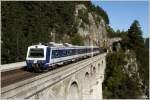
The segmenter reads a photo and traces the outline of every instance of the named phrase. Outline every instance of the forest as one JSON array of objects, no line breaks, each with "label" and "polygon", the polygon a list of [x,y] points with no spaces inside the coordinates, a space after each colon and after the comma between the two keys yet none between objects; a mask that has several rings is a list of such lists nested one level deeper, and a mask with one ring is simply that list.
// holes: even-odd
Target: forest
[{"label": "forest", "polygon": [[[74,2],[70,1],[64,1],[60,2],[48,1],[43,2],[41,1],[26,1],[20,2],[14,1],[16,2],[6,1],[8,2],[2,1],[1,4],[2,34],[2,39],[1,37],[2,43],[2,52],[1,50],[2,55],[1,60],[2,64],[12,63],[15,62],[24,61],[26,57],[26,55],[27,47],[31,45],[38,44],[39,42],[46,43],[51,41],[60,43],[64,43],[67,42],[73,44],[79,45],[83,45],[83,39],[77,32],[77,25],[74,20],[74,18],[75,6],[79,4],[84,4],[87,8],[89,12],[95,12],[105,20],[107,24],[109,24],[109,20],[107,14],[103,9],[99,7],[95,7],[90,1],[83,1],[85,2],[79,1]],[[83,17],[85,22],[85,20],[86,20],[84,15],[80,16]]]},{"label": "forest", "polygon": [[[109,99],[141,99],[142,97],[142,95],[146,95],[149,99],[149,52],[148,43],[149,39],[148,38],[144,39],[142,35],[142,31],[139,23],[136,19],[131,25],[127,31],[121,31],[119,30],[115,31],[110,27],[107,28],[109,32],[110,32],[108,36],[111,37],[120,37],[122,38],[121,45],[121,49],[118,51],[114,51],[113,53],[109,53],[106,58],[107,65],[105,72],[106,73],[104,82],[103,83],[103,95],[106,100],[106,98]],[[129,66],[129,69],[127,73],[124,72],[125,66],[128,62],[129,64],[129,57],[127,61],[125,61],[125,59],[127,56],[127,54],[125,53],[128,49],[129,50],[133,52],[129,55],[135,55],[135,57],[134,57],[136,60],[135,64],[137,64],[137,69],[138,69],[136,73],[132,74],[132,78],[129,73],[131,73],[132,70],[130,70],[136,67],[133,65]],[[142,84],[138,82],[140,82],[140,80],[142,80]],[[139,72],[139,76],[138,74]]]}]

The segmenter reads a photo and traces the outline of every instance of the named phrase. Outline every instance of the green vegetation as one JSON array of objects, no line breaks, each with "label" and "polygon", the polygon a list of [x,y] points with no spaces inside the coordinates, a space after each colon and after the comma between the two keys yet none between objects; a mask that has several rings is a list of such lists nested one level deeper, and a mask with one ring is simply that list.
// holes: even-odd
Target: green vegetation
[{"label": "green vegetation", "polygon": [[[76,23],[74,19],[75,7],[78,4],[84,4],[88,9],[89,10],[85,12],[79,12],[80,14],[79,16],[82,18],[84,23],[89,24],[88,16],[88,11],[90,11],[99,13],[99,16],[103,16],[104,20],[108,20],[108,17],[106,13],[103,9],[99,8],[97,8],[93,5],[92,5],[90,1],[78,2],[72,2],[64,1],[60,2],[48,1],[43,2],[39,1],[35,2],[31,1],[26,1],[20,2],[16,1],[14,2],[6,1],[8,2],[2,1],[1,4],[2,25],[2,64],[16,62],[20,61],[24,61],[26,56],[27,47],[34,44],[39,44],[37,43],[42,42],[46,43],[55,40],[54,42],[68,42],[70,43],[83,45],[83,39],[81,39],[81,36],[78,36],[77,31],[77,27],[78,23]],[[69,37],[74,36],[76,37],[71,38]],[[54,33],[53,35],[50,33]],[[76,38],[79,37],[79,39]],[[77,40],[79,41],[74,41]]]},{"label": "green vegetation", "polygon": [[101,20],[101,17],[100,16],[96,16],[96,20],[95,20],[96,22],[97,28]]},{"label": "green vegetation", "polygon": [[82,45],[80,46],[84,45],[84,41],[83,37],[78,34],[74,34],[76,35],[71,36],[71,43],[74,45]]},{"label": "green vegetation", "polygon": [[[149,53],[148,48],[145,46],[143,37],[142,36],[142,32],[138,21],[136,19],[131,25],[128,31],[126,32],[122,31],[121,33],[118,29],[118,31],[114,32],[112,28],[108,27],[109,37],[120,37],[122,38],[121,45],[123,50],[118,52],[113,52],[115,53],[108,54],[107,58],[106,77],[103,84],[103,90],[104,98],[119,98],[123,99],[128,98],[141,98],[141,96],[143,93],[148,96],[149,90],[148,91],[149,85],[149,81],[148,83],[149,77],[149,56],[148,58]],[[136,62],[138,66],[138,72],[143,84],[139,84],[138,76],[136,72],[133,76],[135,77],[129,77],[129,74],[124,73],[123,69],[124,69],[125,62],[124,61],[125,58],[128,57],[127,59],[129,59],[128,55],[125,55],[125,51],[129,49],[131,52],[132,50],[132,54],[135,54]],[[135,64],[131,64],[129,67],[130,70],[135,67]]]},{"label": "green vegetation", "polygon": [[145,41],[145,45],[148,49],[149,47],[149,38],[146,38]]},{"label": "green vegetation", "polygon": [[102,17],[100,16],[98,16],[94,13],[92,13],[92,15],[96,24],[97,28],[99,26],[100,22],[102,19]]},{"label": "green vegetation", "polygon": [[97,14],[97,15],[102,17],[106,23],[107,24],[109,24],[109,19],[107,14],[105,10],[104,11],[101,7],[97,6],[94,6],[91,2],[87,2],[82,1],[78,2],[78,3],[86,5],[87,9],[88,7],[88,12],[92,12],[96,14]]},{"label": "green vegetation", "polygon": [[83,9],[80,9],[78,12],[78,16],[81,20],[82,19],[83,22],[87,24],[91,24],[89,22],[88,15],[88,11]]},{"label": "green vegetation", "polygon": [[136,19],[132,24],[129,30],[128,31],[128,40],[129,40],[128,44],[128,48],[132,50],[136,53],[137,62],[139,70],[140,76],[142,80],[143,84],[143,86],[142,86],[146,91],[147,96],[148,96],[149,80],[148,82],[149,78],[149,51],[147,47],[145,46],[143,37],[142,36],[142,32],[138,21]]},{"label": "green vegetation", "polygon": [[135,20],[130,27],[128,31],[128,35],[129,45],[128,44],[129,48],[130,49],[134,49],[135,51],[137,47],[143,48],[144,46],[144,40],[142,36],[142,32],[138,21],[136,20]]},{"label": "green vegetation", "polygon": [[120,31],[119,29],[116,31],[112,30],[114,29],[109,26],[107,26],[106,29],[108,34],[107,35],[109,38],[118,37],[124,38],[127,34],[127,32],[125,31]]},{"label": "green vegetation", "polygon": [[128,55],[125,55],[124,51],[121,50],[121,51],[108,54],[106,59],[107,65],[106,65],[107,67],[105,73],[106,71],[105,79],[103,83],[103,95],[106,100],[106,98],[111,99],[132,99],[130,98],[134,99],[141,95],[141,92],[139,88],[139,85],[136,79],[137,76],[133,77],[129,77],[129,75],[128,74],[124,72],[124,65],[128,64],[127,63],[124,58]]},{"label": "green vegetation", "polygon": [[75,4],[72,2],[51,2],[47,1],[43,2],[31,2],[26,1],[22,2],[2,2],[1,6],[2,16],[2,64],[14,62],[21,61],[25,60],[27,48],[30,45],[37,44],[40,42],[44,42],[46,43],[51,41],[52,39],[51,32],[54,32],[55,29],[55,35],[56,41],[54,42],[59,42],[61,41],[66,42],[62,40],[62,35],[66,35],[64,34],[70,35],[70,33],[75,32],[74,22],[74,18],[73,13],[74,15]]}]

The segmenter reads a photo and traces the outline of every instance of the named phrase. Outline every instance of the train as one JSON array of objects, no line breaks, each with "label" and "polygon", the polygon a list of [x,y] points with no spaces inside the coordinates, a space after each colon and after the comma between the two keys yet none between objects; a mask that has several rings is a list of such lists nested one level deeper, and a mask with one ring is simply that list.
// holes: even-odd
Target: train
[{"label": "train", "polygon": [[26,58],[27,69],[30,70],[32,69],[33,70],[36,72],[41,72],[46,71],[53,68],[53,66],[60,64],[61,64],[72,61],[76,61],[76,60],[89,57],[94,56],[100,53],[100,48],[96,46],[79,46],[73,45],[66,43],[62,44],[51,42],[49,43],[41,43],[36,45],[32,45],[28,47]]}]

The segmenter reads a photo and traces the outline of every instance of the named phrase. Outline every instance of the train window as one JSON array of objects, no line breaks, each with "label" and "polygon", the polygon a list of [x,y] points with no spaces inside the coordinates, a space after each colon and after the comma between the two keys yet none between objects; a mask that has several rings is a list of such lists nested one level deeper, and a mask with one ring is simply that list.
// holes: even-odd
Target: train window
[{"label": "train window", "polygon": [[68,56],[68,50],[66,50],[66,56]]},{"label": "train window", "polygon": [[59,50],[53,50],[52,53],[52,58],[58,58],[59,56]]},{"label": "train window", "polygon": [[73,55],[76,55],[76,49],[71,50],[73,51]]},{"label": "train window", "polygon": [[90,54],[91,49],[89,48],[88,50]]},{"label": "train window", "polygon": [[76,54],[79,54],[79,50],[77,48],[76,50]]},{"label": "train window", "polygon": [[63,51],[62,49],[60,53],[61,57],[72,56],[70,55],[75,55],[75,49],[64,49]]},{"label": "train window", "polygon": [[55,50],[53,50],[52,53],[52,58],[55,58]]},{"label": "train window", "polygon": [[59,51],[57,50],[55,54],[56,58],[60,57],[59,56]]},{"label": "train window", "polygon": [[83,52],[83,49],[80,50],[82,55]]},{"label": "train window", "polygon": [[83,50],[81,48],[80,51],[81,55],[83,52]]},{"label": "train window", "polygon": [[29,57],[34,58],[43,58],[44,56],[44,49],[42,48],[33,48],[31,49],[30,49],[29,53]]},{"label": "train window", "polygon": [[80,50],[79,48],[79,54],[83,53],[82,52],[81,48]]},{"label": "train window", "polygon": [[57,57],[61,57],[61,50],[58,50],[58,54]]},{"label": "train window", "polygon": [[67,52],[67,56],[71,55],[70,54],[70,50],[68,48]]},{"label": "train window", "polygon": [[80,49],[78,49],[78,54],[80,54]]},{"label": "train window", "polygon": [[67,55],[67,50],[65,48],[63,51],[63,57],[66,57]]},{"label": "train window", "polygon": [[66,53],[65,50],[61,50],[62,52],[62,57],[65,57]]},{"label": "train window", "polygon": [[73,55],[72,54],[72,50],[70,48],[69,52],[69,56]]},{"label": "train window", "polygon": [[82,53],[84,53],[84,49],[82,49]]},{"label": "train window", "polygon": [[74,55],[73,49],[71,49],[71,55]]},{"label": "train window", "polygon": [[65,51],[65,58],[67,55],[67,50],[63,50]]}]

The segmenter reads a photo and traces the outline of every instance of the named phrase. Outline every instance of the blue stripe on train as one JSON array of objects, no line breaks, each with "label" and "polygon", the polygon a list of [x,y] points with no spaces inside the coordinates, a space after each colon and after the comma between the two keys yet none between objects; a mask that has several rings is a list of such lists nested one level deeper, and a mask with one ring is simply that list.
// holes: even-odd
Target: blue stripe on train
[{"label": "blue stripe on train", "polygon": [[51,63],[49,62],[50,60],[50,52],[51,48],[47,47],[46,54],[46,58],[45,65],[42,67],[47,68],[48,67],[47,63]]}]

